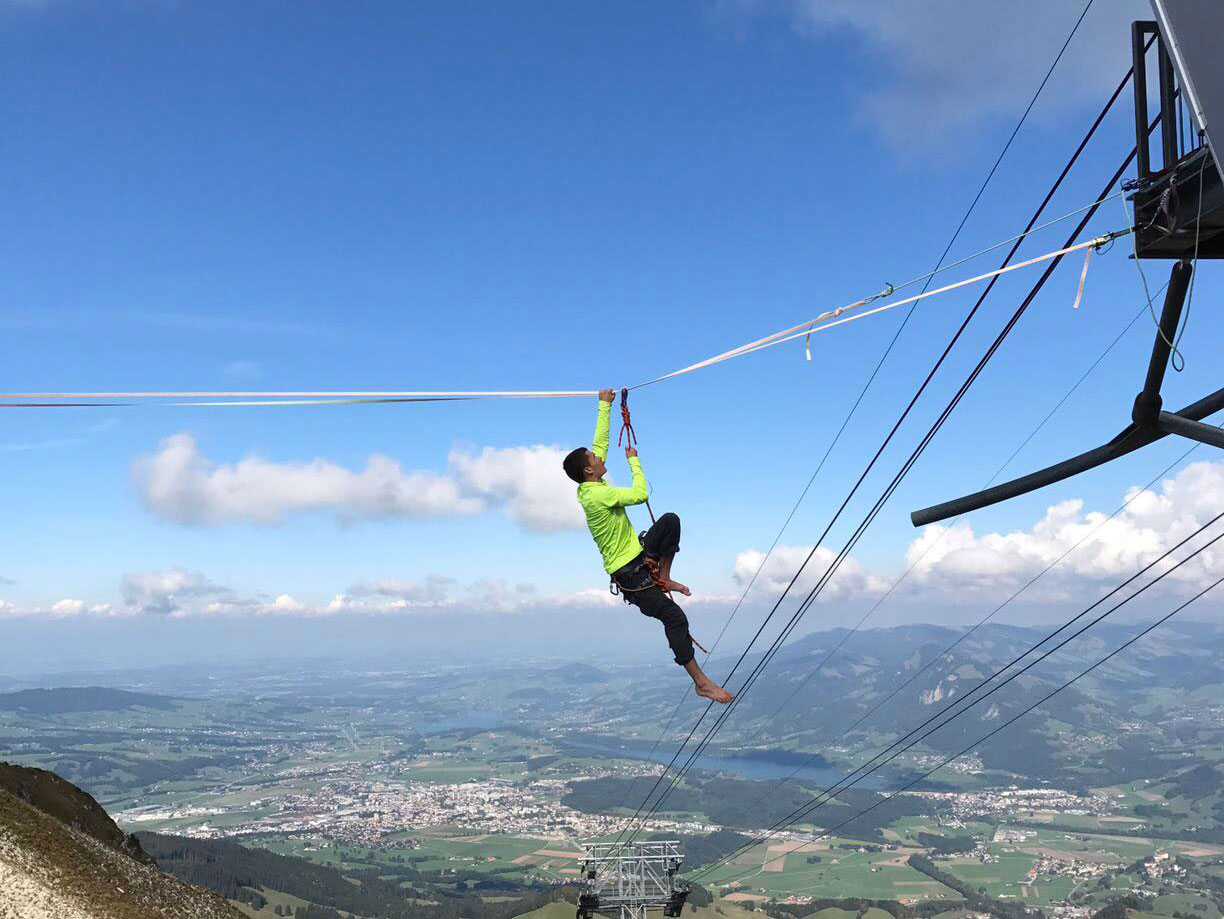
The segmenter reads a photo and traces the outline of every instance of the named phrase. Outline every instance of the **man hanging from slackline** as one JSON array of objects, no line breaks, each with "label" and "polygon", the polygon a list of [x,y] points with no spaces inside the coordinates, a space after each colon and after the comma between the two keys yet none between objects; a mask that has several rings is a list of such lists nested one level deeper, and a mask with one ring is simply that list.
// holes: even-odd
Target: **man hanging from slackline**
[{"label": "man hanging from slackline", "polygon": [[614,390],[600,390],[596,428],[591,449],[575,448],[562,461],[565,473],[578,484],[577,497],[584,511],[590,532],[602,555],[605,568],[627,602],[637,606],[643,614],[661,620],[676,663],[684,667],[692,679],[698,695],[726,705],[734,696],[706,676],[694,658],[694,646],[684,611],[670,598],[671,591],[690,596],[689,588],[671,579],[672,560],[679,547],[680,521],[675,513],[665,513],[638,539],[624,508],[646,502],[649,493],[636,448],[629,444],[625,449],[633,480],[630,488],[613,487],[602,480],[606,472],[605,460],[609,446],[610,416]]}]

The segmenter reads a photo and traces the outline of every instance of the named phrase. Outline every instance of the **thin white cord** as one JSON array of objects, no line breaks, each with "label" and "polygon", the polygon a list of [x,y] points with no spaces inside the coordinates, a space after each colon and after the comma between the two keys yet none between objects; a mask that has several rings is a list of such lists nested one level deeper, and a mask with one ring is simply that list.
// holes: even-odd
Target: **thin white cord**
[{"label": "thin white cord", "polygon": [[[1122,205],[1128,221],[1134,229],[1132,236],[1133,245],[1132,249],[1135,263],[1140,277],[1149,313],[1159,336],[1171,348],[1169,364],[1177,372],[1181,372],[1184,367],[1185,363],[1175,341],[1170,341],[1165,335],[1155,311],[1147,277],[1138,254],[1138,242],[1137,209],[1133,212],[1127,209],[1126,202],[1123,198]],[[1174,337],[1180,341],[1179,336]]]}]

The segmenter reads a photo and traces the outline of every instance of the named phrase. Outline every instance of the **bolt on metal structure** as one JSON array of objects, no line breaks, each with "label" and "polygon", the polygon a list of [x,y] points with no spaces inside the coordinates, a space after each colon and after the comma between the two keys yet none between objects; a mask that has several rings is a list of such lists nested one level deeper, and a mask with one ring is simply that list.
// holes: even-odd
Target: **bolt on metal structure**
[{"label": "bolt on metal structure", "polygon": [[664,917],[679,917],[691,889],[683,881],[677,883],[676,875],[683,861],[678,841],[647,841],[626,844],[600,843],[587,845],[582,863],[586,889],[580,895],[576,919],[591,919],[594,912],[606,914],[616,912],[620,919],[647,919],[648,909],[662,909]]}]

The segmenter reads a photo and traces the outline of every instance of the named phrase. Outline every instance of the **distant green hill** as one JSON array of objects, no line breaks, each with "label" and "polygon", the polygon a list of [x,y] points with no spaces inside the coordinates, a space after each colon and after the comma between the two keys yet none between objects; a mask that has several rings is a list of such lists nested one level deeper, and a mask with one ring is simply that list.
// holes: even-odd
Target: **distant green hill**
[{"label": "distant green hill", "polygon": [[60,714],[76,712],[113,711],[142,707],[167,710],[175,708],[177,702],[169,697],[101,687],[65,687],[49,689],[32,689],[0,694],[0,711],[13,711],[37,714]]}]

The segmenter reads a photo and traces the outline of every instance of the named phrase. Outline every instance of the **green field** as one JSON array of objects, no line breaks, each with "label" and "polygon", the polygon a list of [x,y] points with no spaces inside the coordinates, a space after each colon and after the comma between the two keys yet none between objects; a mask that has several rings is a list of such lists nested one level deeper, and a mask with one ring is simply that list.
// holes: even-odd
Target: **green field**
[{"label": "green field", "polygon": [[516,881],[535,879],[546,882],[573,880],[578,876],[576,850],[572,842],[500,835],[461,835],[441,829],[436,832],[404,834],[401,842],[404,848],[381,848],[375,849],[328,844],[318,845],[284,837],[260,839],[258,845],[280,854],[299,856],[318,863],[338,866],[377,867],[409,866],[423,872],[445,874],[458,871],[505,875]]},{"label": "green field", "polygon": [[[770,897],[806,896],[815,897],[860,897],[872,899],[895,899],[932,898],[958,900],[958,894],[905,864],[905,855],[887,851],[876,853],[834,849],[809,852],[803,851],[780,855],[777,849],[770,853],[765,846],[759,846],[738,857],[733,865],[725,865],[702,878],[703,885],[711,889],[733,889],[738,893],[755,893]],[[810,855],[820,856],[821,862],[812,864],[807,861]]]}]

